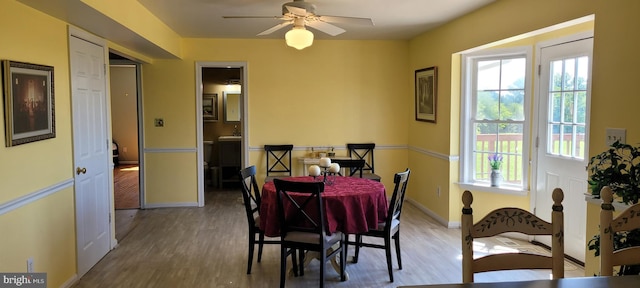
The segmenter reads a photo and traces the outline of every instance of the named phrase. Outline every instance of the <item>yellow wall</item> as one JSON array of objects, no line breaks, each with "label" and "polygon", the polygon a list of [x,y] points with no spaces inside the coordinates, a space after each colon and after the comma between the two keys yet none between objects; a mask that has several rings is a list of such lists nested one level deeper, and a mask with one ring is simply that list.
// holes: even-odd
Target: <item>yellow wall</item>
[{"label": "yellow wall", "polygon": [[[51,194],[0,214],[0,256],[0,271],[9,272],[26,272],[26,260],[33,256],[35,272],[47,272],[49,285],[56,288],[74,276],[76,268],[74,204],[73,189],[68,183],[73,178],[71,125],[67,34],[66,24],[11,0],[0,0],[0,37],[5,40],[0,41],[0,59],[54,66],[55,127],[56,131],[56,138],[5,148],[3,136],[0,146],[0,207],[39,191],[47,190]],[[0,118],[0,126],[4,134],[4,118]],[[1,110],[4,110],[4,102],[0,102]]]},{"label": "yellow wall", "polygon": [[[640,98],[633,96],[634,84],[639,75],[640,58],[634,57],[640,44],[640,19],[636,15],[640,8],[640,0],[618,0],[614,6],[603,0],[501,0],[409,41],[348,41],[318,40],[312,47],[299,51],[286,47],[282,39],[254,40],[184,39],[179,42],[163,24],[151,27],[132,21],[104,1],[84,0],[89,4],[122,21],[138,34],[183,59],[179,60],[150,59],[144,51],[118,43],[109,43],[112,48],[129,49],[147,64],[143,65],[144,118],[147,201],[157,205],[169,203],[193,203],[196,199],[196,142],[195,61],[245,61],[248,65],[248,139],[251,150],[248,162],[264,169],[262,144],[288,142],[301,146],[340,146],[347,142],[374,142],[381,146],[376,151],[376,169],[389,189],[392,173],[410,166],[412,175],[408,196],[449,222],[458,218],[460,190],[456,184],[458,173],[459,86],[452,74],[459,70],[459,60],[451,57],[454,53],[595,13],[593,78],[590,154],[594,155],[604,149],[604,131],[607,126],[627,128],[627,141],[632,144],[640,140],[639,126],[634,119]],[[72,179],[72,148],[66,24],[12,0],[0,0],[0,36],[8,41],[0,41],[0,58],[55,66],[56,138],[10,148],[0,147],[1,206],[27,195]],[[13,235],[0,239],[0,271],[26,271],[26,258],[34,257],[36,272],[48,272],[51,286],[56,287],[73,278],[75,271],[75,235],[73,215],[73,189],[67,187],[31,203],[0,214],[0,231],[11,231]],[[414,121],[413,92],[414,70],[438,65],[438,116],[436,124]],[[527,205],[528,197],[506,197],[498,196],[476,197],[476,207],[489,208],[489,203]],[[153,118],[165,118],[165,128],[153,127]],[[593,213],[589,212],[588,233],[593,233]],[[294,158],[306,153],[296,150]],[[19,239],[34,239],[30,243]]]}]

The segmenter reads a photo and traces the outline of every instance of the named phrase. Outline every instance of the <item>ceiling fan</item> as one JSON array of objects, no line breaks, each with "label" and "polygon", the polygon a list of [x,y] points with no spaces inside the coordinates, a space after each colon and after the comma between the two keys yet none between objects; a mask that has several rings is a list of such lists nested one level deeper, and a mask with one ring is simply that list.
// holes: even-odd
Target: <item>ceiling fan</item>
[{"label": "ceiling fan", "polygon": [[283,22],[256,35],[260,36],[267,35],[290,25],[294,26],[285,36],[288,45],[298,49],[303,49],[311,45],[313,40],[313,34],[304,27],[308,26],[332,36],[335,36],[345,32],[345,30],[330,23],[340,23],[366,25],[374,25],[372,20],[368,18],[337,16],[319,15],[315,14],[316,8],[314,4],[300,0],[294,0],[293,2],[289,2],[282,5],[282,16],[222,16],[226,19],[239,18],[270,18],[282,20]]}]

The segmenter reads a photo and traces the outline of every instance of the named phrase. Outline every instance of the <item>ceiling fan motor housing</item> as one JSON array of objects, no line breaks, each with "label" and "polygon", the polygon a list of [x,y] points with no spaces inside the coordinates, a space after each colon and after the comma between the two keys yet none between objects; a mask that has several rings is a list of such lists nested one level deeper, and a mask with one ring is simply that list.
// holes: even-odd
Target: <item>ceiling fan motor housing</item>
[{"label": "ceiling fan motor housing", "polygon": [[282,11],[283,15],[290,13],[292,13],[285,7],[287,6],[294,7],[306,10],[308,16],[310,14],[315,14],[316,7],[315,4],[309,3],[302,0],[294,0],[294,2],[289,2],[282,5]]}]

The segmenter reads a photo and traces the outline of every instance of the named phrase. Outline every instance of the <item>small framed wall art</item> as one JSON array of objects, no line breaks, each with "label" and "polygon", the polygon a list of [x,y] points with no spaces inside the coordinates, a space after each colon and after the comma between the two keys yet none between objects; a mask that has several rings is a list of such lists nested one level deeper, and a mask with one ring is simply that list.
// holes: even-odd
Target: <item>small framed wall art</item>
[{"label": "small framed wall art", "polygon": [[418,121],[423,121],[436,123],[437,105],[437,66],[416,70],[415,73],[415,119]]},{"label": "small framed wall art", "polygon": [[2,74],[3,88],[6,143],[7,147],[19,145],[51,138],[55,138],[55,116],[54,93],[54,68],[49,66],[6,60],[2,60]]}]

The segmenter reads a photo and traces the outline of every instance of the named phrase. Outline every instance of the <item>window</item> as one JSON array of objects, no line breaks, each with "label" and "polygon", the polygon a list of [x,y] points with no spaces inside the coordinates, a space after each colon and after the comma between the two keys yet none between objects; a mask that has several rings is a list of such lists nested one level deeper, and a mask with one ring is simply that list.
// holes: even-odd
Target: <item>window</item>
[{"label": "window", "polygon": [[461,120],[461,183],[481,187],[490,185],[491,166],[488,158],[498,153],[502,158],[501,172],[503,179],[500,190],[512,190],[523,191],[527,185],[530,133],[529,115],[531,94],[531,47],[520,48],[498,49],[463,55],[463,85],[462,89],[463,93]]}]

